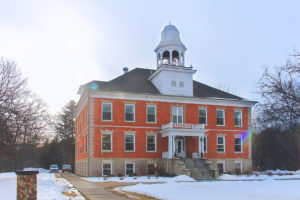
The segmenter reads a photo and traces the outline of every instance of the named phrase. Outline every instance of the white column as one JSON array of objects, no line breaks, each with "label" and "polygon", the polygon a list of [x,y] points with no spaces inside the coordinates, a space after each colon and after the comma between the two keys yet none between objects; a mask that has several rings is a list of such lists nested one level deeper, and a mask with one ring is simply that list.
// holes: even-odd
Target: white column
[{"label": "white column", "polygon": [[183,57],[182,65],[184,66],[185,65],[185,61],[184,54],[183,52],[182,59]]},{"label": "white column", "polygon": [[169,152],[168,158],[172,158],[172,153],[173,147],[172,140],[172,136],[169,135],[168,138],[168,154]]},{"label": "white column", "polygon": [[170,52],[170,64],[172,65],[173,64],[172,57],[172,52],[168,51]]}]

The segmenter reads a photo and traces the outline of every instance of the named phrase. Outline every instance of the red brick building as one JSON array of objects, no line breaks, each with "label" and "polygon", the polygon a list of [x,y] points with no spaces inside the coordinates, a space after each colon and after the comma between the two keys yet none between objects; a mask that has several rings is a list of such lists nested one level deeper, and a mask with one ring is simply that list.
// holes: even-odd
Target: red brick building
[{"label": "red brick building", "polygon": [[252,169],[251,146],[248,139],[250,130],[251,107],[256,103],[219,90],[193,80],[193,74],[197,71],[190,67],[184,67],[184,58],[186,49],[185,45],[181,42],[177,28],[172,25],[167,25],[162,31],[160,44],[155,48],[157,63],[157,70],[137,68],[130,71],[124,67],[124,74],[108,82],[100,81],[93,81],[81,86],[78,91],[80,97],[75,114],[76,120],[76,159],[75,168],[76,174],[87,176],[101,176],[110,174],[117,175],[127,175],[134,173],[141,175],[152,173],[153,165],[168,174],[180,174],[184,173],[200,179],[212,176],[212,171],[217,169],[221,172],[242,171],[248,171]]}]

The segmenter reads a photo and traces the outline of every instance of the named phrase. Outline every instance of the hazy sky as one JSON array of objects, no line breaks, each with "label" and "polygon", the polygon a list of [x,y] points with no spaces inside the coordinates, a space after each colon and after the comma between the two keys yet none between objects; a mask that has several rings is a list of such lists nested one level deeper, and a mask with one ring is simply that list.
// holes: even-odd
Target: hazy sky
[{"label": "hazy sky", "polygon": [[258,100],[255,85],[261,73],[264,65],[271,66],[283,64],[292,52],[294,48],[300,50],[300,0],[278,1],[273,0],[267,1],[259,0],[239,1],[214,1],[210,0],[204,1],[172,0],[168,1],[154,0],[150,1],[142,0],[124,0],[102,1],[98,0],[72,1],[51,0],[47,1],[8,1],[0,0],[0,55],[16,61],[29,82],[29,87],[48,104],[49,110],[53,113],[57,112],[71,99],[78,99],[77,91],[80,85],[93,80],[110,80],[122,74],[122,68],[126,66],[132,69],[137,67],[150,68],[156,68],[156,62],[154,50],[159,41],[162,28],[171,21],[179,29],[182,41],[188,48],[186,55],[186,66],[191,64],[199,71],[193,76],[195,80],[213,86],[221,82],[232,87],[239,96],[252,100]]}]

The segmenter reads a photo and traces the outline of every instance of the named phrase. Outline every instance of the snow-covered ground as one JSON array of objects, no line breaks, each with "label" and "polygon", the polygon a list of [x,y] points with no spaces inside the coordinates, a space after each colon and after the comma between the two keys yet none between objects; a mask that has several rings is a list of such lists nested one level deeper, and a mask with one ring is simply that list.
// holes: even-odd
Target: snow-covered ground
[{"label": "snow-covered ground", "polygon": [[101,177],[93,177],[81,178],[84,179],[91,182],[104,182],[108,181],[123,182],[163,182],[192,182],[196,181],[192,178],[188,176],[184,175],[178,175],[180,176],[172,177],[153,177],[153,176],[148,178],[147,176],[128,177],[121,177],[123,178],[117,177],[109,177],[105,178]]},{"label": "snow-covered ground", "polygon": [[168,200],[182,200],[186,199],[193,200],[205,199],[214,200],[218,200],[222,199],[227,200],[293,200],[300,200],[300,194],[299,190],[300,180],[266,180],[264,181],[228,181],[194,182],[172,182],[157,184],[145,184],[141,183],[136,185],[123,187],[119,189],[123,190],[143,194],[161,199]]},{"label": "snow-covered ground", "polygon": [[[40,172],[37,177],[37,192],[38,200],[64,200],[68,199],[75,200],[83,200],[86,198],[82,197],[76,188],[66,180],[58,176],[57,178],[54,174],[48,173],[48,170],[31,168],[27,168],[23,170],[37,170]],[[8,173],[0,173],[0,190],[1,200],[11,200],[16,199],[16,175],[13,171]],[[76,197],[69,196],[65,196],[62,192],[76,195]]]},{"label": "snow-covered ground", "polygon": [[278,170],[266,170],[268,171],[260,172],[254,172],[254,174],[250,175],[232,175],[226,174],[222,175],[217,179],[220,180],[288,180],[299,179],[300,181],[300,170],[296,171]]}]

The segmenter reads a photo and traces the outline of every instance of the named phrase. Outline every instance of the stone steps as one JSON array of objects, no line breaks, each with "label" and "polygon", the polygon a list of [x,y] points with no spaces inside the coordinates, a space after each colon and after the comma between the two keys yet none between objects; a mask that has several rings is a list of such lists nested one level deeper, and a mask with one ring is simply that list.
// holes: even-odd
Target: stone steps
[{"label": "stone steps", "polygon": [[184,161],[186,168],[191,170],[191,177],[195,179],[196,180],[211,180],[215,179],[215,174],[213,169],[212,171],[209,167],[209,164],[206,163],[206,159],[195,159],[187,158],[189,159],[185,159]]}]

